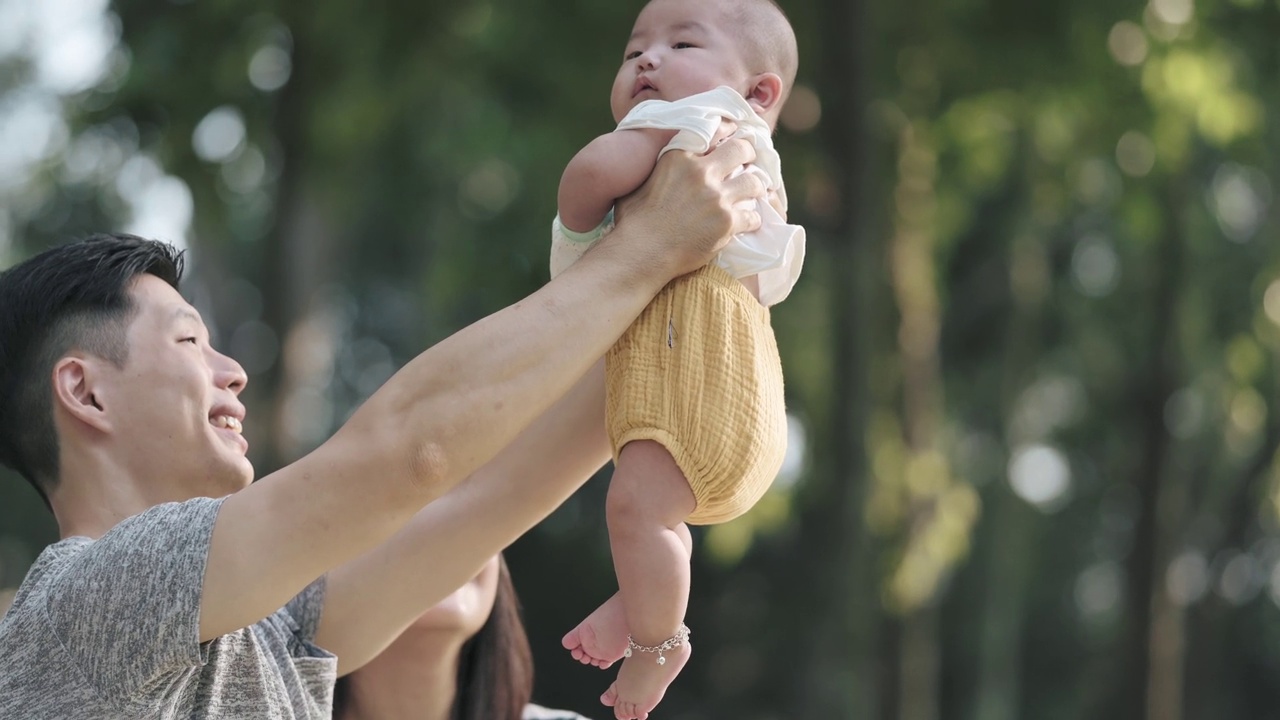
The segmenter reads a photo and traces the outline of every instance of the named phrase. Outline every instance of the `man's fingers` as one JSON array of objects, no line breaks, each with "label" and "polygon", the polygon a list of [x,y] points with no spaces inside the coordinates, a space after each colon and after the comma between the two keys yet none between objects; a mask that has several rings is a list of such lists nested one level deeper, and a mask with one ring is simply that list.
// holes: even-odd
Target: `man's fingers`
[{"label": "man's fingers", "polygon": [[724,190],[726,197],[729,201],[735,203],[747,200],[764,198],[766,193],[766,187],[764,182],[757,173],[745,172],[724,182]]},{"label": "man's fingers", "polygon": [[785,219],[787,213],[787,209],[783,204],[781,198],[776,191],[772,190],[767,193],[767,200],[770,206],[781,216]]},{"label": "man's fingers", "polygon": [[[735,209],[733,213],[733,228],[730,236],[746,233],[753,232],[759,229],[762,224],[762,219],[760,214],[757,210],[741,209]],[[725,239],[724,244],[732,237]]]},{"label": "man's fingers", "polygon": [[756,152],[754,146],[742,138],[726,140],[706,156],[712,161],[712,167],[720,173],[720,177],[727,177],[739,167],[753,162],[756,158]]}]

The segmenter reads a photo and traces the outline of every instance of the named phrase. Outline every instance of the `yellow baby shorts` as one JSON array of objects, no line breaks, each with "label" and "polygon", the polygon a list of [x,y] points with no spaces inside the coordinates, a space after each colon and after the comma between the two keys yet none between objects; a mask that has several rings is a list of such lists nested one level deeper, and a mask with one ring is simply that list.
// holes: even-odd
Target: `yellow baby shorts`
[{"label": "yellow baby shorts", "polygon": [[724,523],[748,511],[767,490],[780,469],[786,449],[787,433],[782,369],[768,310],[737,280],[721,269],[710,265],[668,284],[606,354],[607,396],[607,424],[615,460],[624,444],[637,440],[654,440],[665,447],[687,478],[698,505],[687,521],[693,524]]}]

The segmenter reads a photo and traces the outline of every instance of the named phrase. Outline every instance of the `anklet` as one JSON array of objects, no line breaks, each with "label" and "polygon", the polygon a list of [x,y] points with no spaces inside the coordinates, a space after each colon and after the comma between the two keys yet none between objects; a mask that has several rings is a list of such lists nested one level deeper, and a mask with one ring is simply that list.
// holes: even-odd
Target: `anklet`
[{"label": "anklet", "polygon": [[683,645],[692,633],[685,624],[681,623],[674,636],[656,646],[642,646],[635,643],[631,635],[628,635],[628,646],[624,653],[624,658],[630,658],[633,652],[658,653],[657,664],[661,665],[665,664],[666,660],[663,653]]}]

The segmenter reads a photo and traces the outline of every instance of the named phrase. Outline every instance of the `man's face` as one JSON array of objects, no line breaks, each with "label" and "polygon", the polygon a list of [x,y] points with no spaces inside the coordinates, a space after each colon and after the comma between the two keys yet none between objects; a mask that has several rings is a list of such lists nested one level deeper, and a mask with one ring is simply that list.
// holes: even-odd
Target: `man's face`
[{"label": "man's face", "polygon": [[746,94],[749,76],[733,35],[726,31],[723,8],[717,0],[655,0],[644,8],[637,19],[611,92],[611,107],[616,121],[620,121],[630,110],[644,100],[655,99],[674,101],[724,85]]},{"label": "man's face", "polygon": [[120,443],[124,462],[134,476],[174,501],[199,496],[220,496],[242,489],[253,480],[253,468],[246,456],[248,444],[241,433],[245,410],[237,398],[248,380],[239,364],[210,347],[208,332],[197,312],[168,284],[152,275],[141,275],[129,291],[137,309],[127,331],[128,355],[123,369],[106,368],[101,389],[114,443]]}]

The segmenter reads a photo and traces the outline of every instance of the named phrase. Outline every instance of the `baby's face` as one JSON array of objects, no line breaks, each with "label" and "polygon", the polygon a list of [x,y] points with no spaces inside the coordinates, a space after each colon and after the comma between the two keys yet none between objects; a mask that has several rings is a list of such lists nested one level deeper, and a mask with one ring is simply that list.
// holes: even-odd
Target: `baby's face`
[{"label": "baby's face", "polygon": [[619,121],[640,102],[651,99],[673,101],[726,85],[744,94],[749,77],[733,35],[724,28],[724,14],[717,0],[654,0],[642,10],[636,21],[611,93],[611,107],[615,121]]}]

